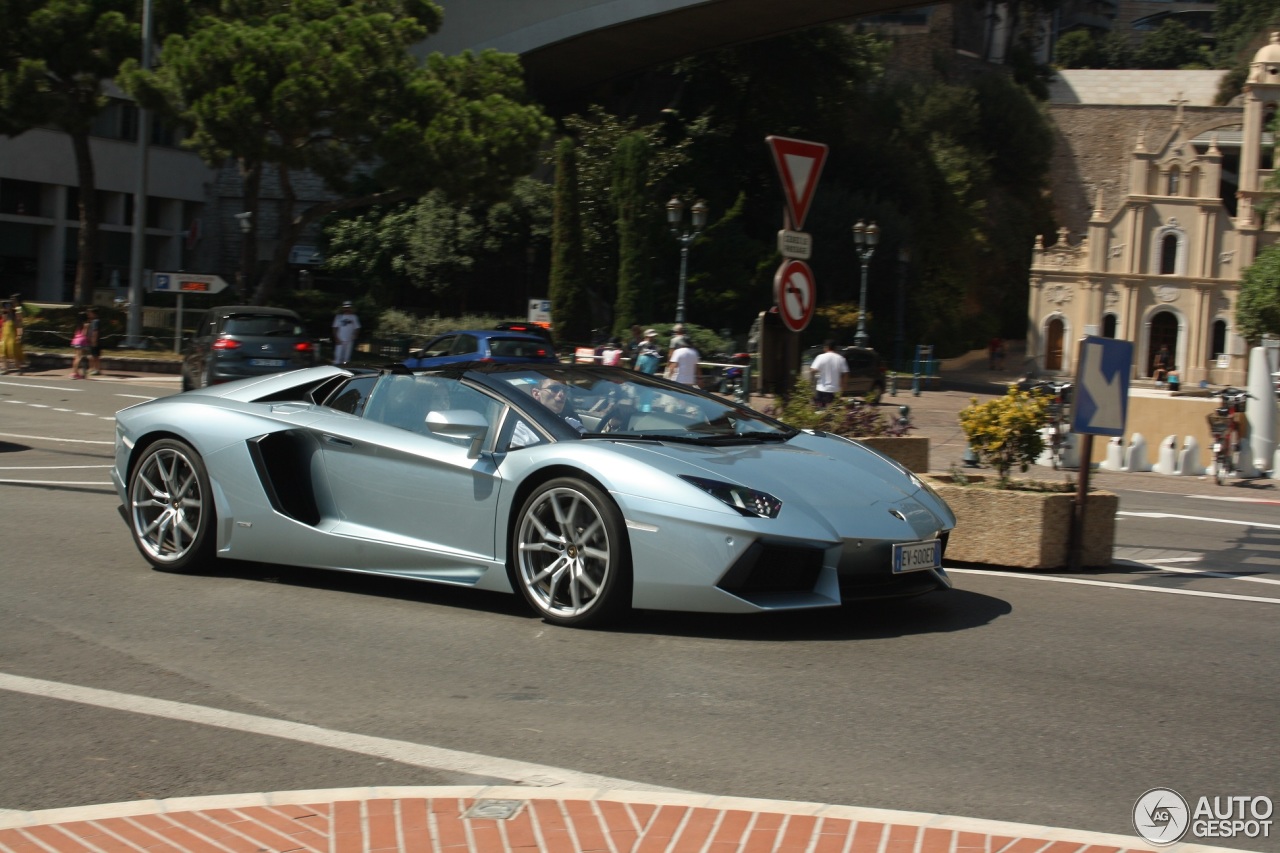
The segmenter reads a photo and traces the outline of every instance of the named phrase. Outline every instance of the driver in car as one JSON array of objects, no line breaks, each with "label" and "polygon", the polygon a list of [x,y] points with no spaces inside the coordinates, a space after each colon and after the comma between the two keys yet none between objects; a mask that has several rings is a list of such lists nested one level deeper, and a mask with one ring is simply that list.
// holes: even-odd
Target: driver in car
[{"label": "driver in car", "polygon": [[565,413],[568,405],[568,389],[564,384],[555,379],[548,377],[542,380],[533,392],[533,397],[556,414],[562,416],[566,422],[580,432],[585,432],[586,428],[581,421],[570,413]]}]

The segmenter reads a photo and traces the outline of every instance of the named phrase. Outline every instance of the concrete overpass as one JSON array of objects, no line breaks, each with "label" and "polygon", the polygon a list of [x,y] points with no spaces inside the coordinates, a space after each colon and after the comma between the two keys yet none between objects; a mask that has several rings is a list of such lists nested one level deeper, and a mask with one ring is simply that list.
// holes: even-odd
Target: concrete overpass
[{"label": "concrete overpass", "polygon": [[448,54],[490,48],[521,55],[532,88],[543,100],[553,100],[613,79],[701,53],[822,24],[845,21],[862,16],[920,5],[900,0],[441,0],[445,19],[440,33],[425,42],[425,49]]}]

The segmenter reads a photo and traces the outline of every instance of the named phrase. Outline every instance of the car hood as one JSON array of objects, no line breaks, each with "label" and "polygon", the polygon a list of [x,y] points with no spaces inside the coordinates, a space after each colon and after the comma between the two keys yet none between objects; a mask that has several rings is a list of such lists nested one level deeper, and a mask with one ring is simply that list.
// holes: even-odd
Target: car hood
[{"label": "car hood", "polygon": [[796,509],[831,519],[845,516],[851,510],[875,507],[921,506],[937,518],[942,527],[952,527],[955,519],[949,508],[921,480],[894,461],[856,442],[829,435],[801,433],[787,442],[724,447],[707,447],[678,443],[618,442],[618,449],[626,453],[648,456],[648,463],[675,475],[699,476],[765,491]]}]

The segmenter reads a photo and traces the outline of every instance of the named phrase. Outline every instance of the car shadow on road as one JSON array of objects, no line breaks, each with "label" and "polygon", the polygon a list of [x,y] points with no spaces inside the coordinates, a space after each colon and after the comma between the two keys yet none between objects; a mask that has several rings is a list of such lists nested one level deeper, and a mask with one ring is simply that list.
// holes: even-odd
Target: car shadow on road
[{"label": "car shadow on road", "polygon": [[643,611],[635,613],[621,629],[634,633],[764,641],[867,640],[958,631],[980,627],[1012,612],[1012,606],[1006,600],[965,590],[954,589],[906,599],[855,602],[832,608],[778,613],[750,614],[709,614]]},{"label": "car shadow on road", "polygon": [[[1002,599],[965,590],[955,589],[904,599],[856,602],[839,607],[780,613],[744,614],[694,613],[644,610],[632,612],[604,630],[614,633],[770,641],[875,639],[956,631],[981,627],[1012,611],[1011,605]],[[525,620],[539,619],[520,596],[387,576],[227,560],[218,562],[219,570],[208,575],[226,577],[417,602],[424,605],[471,610]]]}]

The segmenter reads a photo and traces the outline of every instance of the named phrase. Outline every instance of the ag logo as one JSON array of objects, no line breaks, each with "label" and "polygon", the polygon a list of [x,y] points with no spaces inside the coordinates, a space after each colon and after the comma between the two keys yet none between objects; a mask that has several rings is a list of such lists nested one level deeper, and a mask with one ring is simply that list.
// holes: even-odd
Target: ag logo
[{"label": "ag logo", "polygon": [[1172,844],[1180,840],[1188,828],[1190,816],[1187,803],[1183,797],[1171,789],[1163,788],[1154,788],[1143,794],[1134,805],[1133,814],[1133,825],[1140,836],[1150,843],[1160,846]]}]

